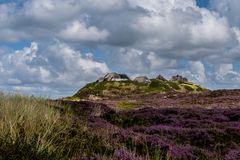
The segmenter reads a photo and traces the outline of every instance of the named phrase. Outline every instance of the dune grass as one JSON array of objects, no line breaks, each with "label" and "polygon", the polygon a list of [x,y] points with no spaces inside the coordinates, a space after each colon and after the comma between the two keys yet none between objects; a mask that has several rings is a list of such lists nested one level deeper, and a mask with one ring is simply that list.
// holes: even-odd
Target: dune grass
[{"label": "dune grass", "polygon": [[64,159],[72,154],[73,154],[73,144],[71,144],[71,140],[73,140],[73,137],[69,136],[69,130],[71,127],[72,121],[69,115],[60,115],[62,114],[51,106],[57,105],[52,102],[47,101],[41,98],[26,97],[19,95],[7,95],[1,94],[0,97],[0,159]]}]

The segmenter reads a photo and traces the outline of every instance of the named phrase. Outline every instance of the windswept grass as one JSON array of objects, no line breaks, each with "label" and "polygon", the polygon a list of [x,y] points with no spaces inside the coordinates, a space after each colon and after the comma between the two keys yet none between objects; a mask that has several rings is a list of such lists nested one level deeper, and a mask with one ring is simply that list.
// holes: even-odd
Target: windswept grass
[{"label": "windswept grass", "polygon": [[29,97],[18,95],[5,95],[0,93],[0,160],[68,160],[80,157],[92,157],[99,155],[102,157],[108,157],[113,155],[114,149],[106,140],[97,134],[91,132],[86,121],[76,116],[70,106],[68,106],[59,102],[55,102],[47,100],[41,98]]},{"label": "windswept grass", "polygon": [[0,97],[0,159],[63,159],[70,156],[74,151],[72,142],[70,141],[74,139],[69,135],[69,130],[71,127],[72,121],[70,116],[66,115],[61,115],[59,111],[53,108],[52,106],[57,105],[52,102],[49,102],[45,100],[40,98],[26,97],[19,95],[7,95],[1,94]]},{"label": "windswept grass", "polygon": [[[150,160],[160,159],[165,160],[197,159],[202,160],[211,159],[215,160],[222,159],[239,159],[240,152],[239,151],[240,142],[239,131],[239,117],[240,113],[239,109],[226,109],[182,108],[152,108],[148,107],[139,109],[133,109],[138,105],[140,105],[138,101],[125,100],[119,101],[117,111],[108,107],[104,104],[85,101],[80,102],[72,101],[65,101],[54,102],[39,98],[30,97],[26,97],[19,95],[8,95],[0,94],[0,160],[39,160],[52,159],[60,160],[101,159],[105,160],[109,159],[118,160],[122,159],[141,160],[145,159]],[[218,94],[214,93],[215,97]]]}]

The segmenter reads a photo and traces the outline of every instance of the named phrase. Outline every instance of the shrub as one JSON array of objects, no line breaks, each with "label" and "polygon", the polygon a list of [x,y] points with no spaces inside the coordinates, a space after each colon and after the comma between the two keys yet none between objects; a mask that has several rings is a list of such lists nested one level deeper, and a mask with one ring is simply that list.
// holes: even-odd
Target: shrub
[{"label": "shrub", "polygon": [[169,81],[169,85],[174,89],[177,90],[181,90],[181,89],[178,84],[178,83],[173,81]]}]

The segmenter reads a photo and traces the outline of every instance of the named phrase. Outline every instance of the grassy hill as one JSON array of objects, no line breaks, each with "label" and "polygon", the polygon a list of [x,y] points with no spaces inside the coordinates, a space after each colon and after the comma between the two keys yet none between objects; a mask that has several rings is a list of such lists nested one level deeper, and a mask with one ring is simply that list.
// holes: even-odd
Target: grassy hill
[{"label": "grassy hill", "polygon": [[206,89],[198,85],[189,82],[177,81],[166,81],[155,79],[151,79],[150,83],[140,83],[132,81],[110,81],[96,82],[90,83],[85,86],[79,90],[76,94],[71,97],[67,98],[73,100],[86,99],[91,98],[89,99],[94,99],[111,97],[128,96],[135,95],[139,95],[153,93],[164,93],[172,91],[179,92],[189,92],[196,93],[201,92],[206,90]]},{"label": "grassy hill", "polygon": [[[183,160],[188,159],[209,160],[221,160],[219,159],[231,160],[240,159],[240,114],[239,103],[237,108],[232,108],[232,104],[239,101],[240,90],[218,90],[220,91],[206,92],[199,94],[185,94],[190,96],[187,101],[193,106],[184,108],[184,104],[179,103],[180,107],[178,106],[170,108],[162,106],[158,108],[152,107],[147,107],[134,109],[134,102],[120,100],[119,107],[126,110],[116,110],[110,107],[105,104],[87,101],[75,102],[77,101],[56,101],[33,97],[27,97],[19,95],[10,95],[0,94],[0,160],[28,160],[32,159],[37,160],[59,160],[77,160],[90,159],[113,160],[155,160],[159,159],[164,160]],[[208,104],[205,100],[209,99],[214,107],[206,109],[204,103],[201,107],[195,107],[195,99]],[[179,97],[178,101],[174,103],[187,100],[184,97]],[[180,88],[187,83],[179,83]],[[161,96],[161,94],[149,95],[151,96]]]}]

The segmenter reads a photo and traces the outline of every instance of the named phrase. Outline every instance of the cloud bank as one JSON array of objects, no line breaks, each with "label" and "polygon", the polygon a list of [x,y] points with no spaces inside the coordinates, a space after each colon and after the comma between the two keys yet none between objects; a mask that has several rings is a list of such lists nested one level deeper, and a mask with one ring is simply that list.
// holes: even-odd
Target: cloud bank
[{"label": "cloud bank", "polygon": [[162,74],[168,77],[174,74],[183,74],[195,82],[211,88],[226,88],[240,87],[239,71],[240,49],[240,27],[239,12],[240,0],[210,0],[208,8],[199,8],[195,0],[100,0],[88,0],[84,1],[72,0],[28,0],[21,3],[0,3],[0,38],[3,43],[19,43],[23,41],[32,42],[30,46],[24,46],[19,50],[10,49],[12,45],[2,47],[0,62],[0,74],[2,78],[0,84],[6,90],[21,90],[21,87],[31,93],[37,92],[44,90],[54,91],[54,96],[58,93],[66,95],[75,91],[86,82],[94,80],[106,72],[115,71],[124,72],[133,76],[143,74],[151,76]]}]

